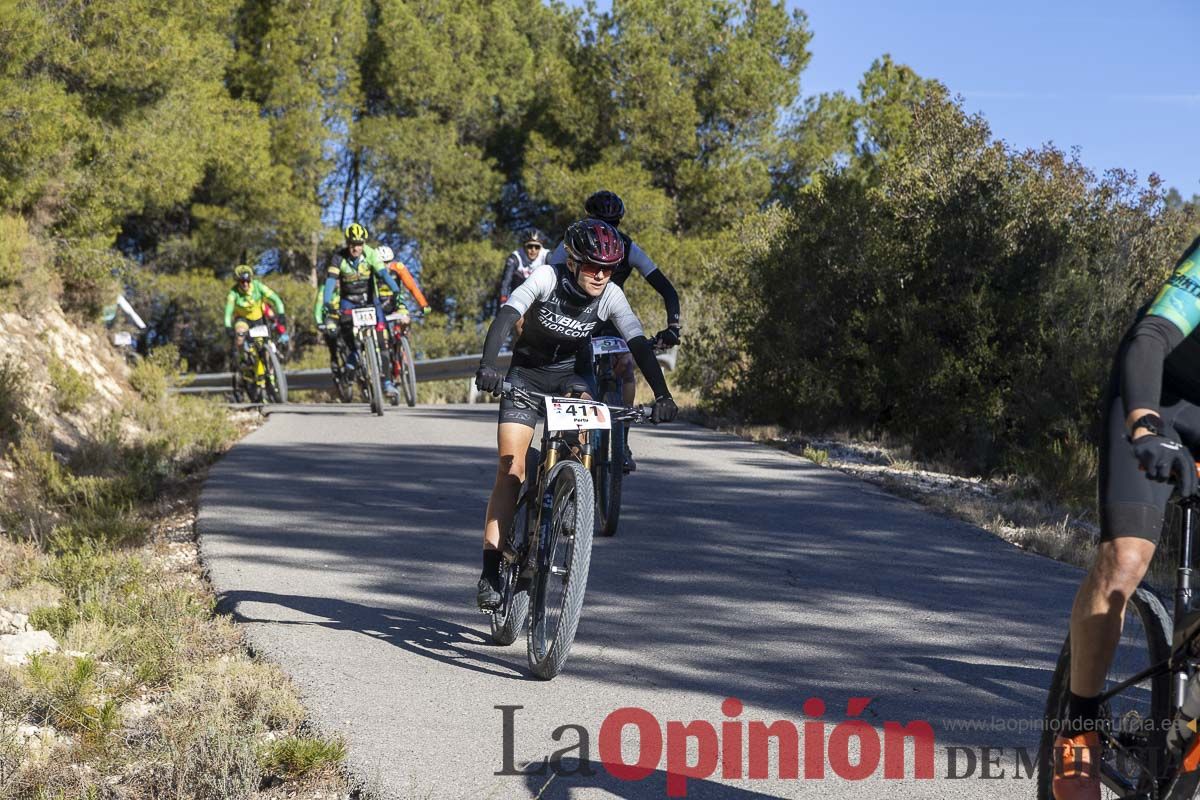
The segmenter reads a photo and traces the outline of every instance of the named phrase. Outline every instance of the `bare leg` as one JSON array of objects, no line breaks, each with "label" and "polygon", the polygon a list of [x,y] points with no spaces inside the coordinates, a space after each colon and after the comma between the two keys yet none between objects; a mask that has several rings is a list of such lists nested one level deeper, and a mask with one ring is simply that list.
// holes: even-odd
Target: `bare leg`
[{"label": "bare leg", "polygon": [[1135,537],[1120,537],[1100,544],[1092,567],[1078,590],[1071,614],[1071,667],[1070,684],[1072,692],[1081,697],[1093,697],[1101,692],[1106,674],[1120,637],[1126,604],[1144,576],[1155,550],[1155,543]]},{"label": "bare leg", "polygon": [[525,478],[525,457],[533,437],[534,429],[518,423],[501,423],[498,427],[498,461],[495,481],[487,508],[484,531],[483,549],[500,549],[501,533],[507,530],[512,521],[521,486]]}]

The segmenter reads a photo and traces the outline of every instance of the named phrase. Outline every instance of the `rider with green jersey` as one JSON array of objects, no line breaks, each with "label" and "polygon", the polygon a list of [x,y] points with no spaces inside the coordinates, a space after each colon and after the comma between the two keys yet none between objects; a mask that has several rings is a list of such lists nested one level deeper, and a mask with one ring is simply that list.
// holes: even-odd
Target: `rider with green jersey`
[{"label": "rider with green jersey", "polygon": [[1106,394],[1099,469],[1100,540],[1092,567],[1079,588],[1071,613],[1070,691],[1067,729],[1056,738],[1053,789],[1056,800],[1096,800],[1100,795],[1101,742],[1097,727],[1104,712],[1098,700],[1120,635],[1127,602],[1146,573],[1162,530],[1166,506],[1175,487],[1183,497],[1194,494],[1198,485],[1192,449],[1200,445],[1200,238],[1196,239],[1178,261],[1172,275],[1126,333],[1118,349]]},{"label": "rider with green jersey", "polygon": [[233,351],[235,368],[237,363],[237,354],[244,343],[245,336],[252,324],[263,321],[265,305],[269,303],[274,309],[277,324],[281,330],[280,335],[280,343],[287,343],[283,300],[262,282],[254,278],[252,267],[243,264],[235,267],[234,274],[236,282],[227,295],[224,313],[224,326],[234,345]]},{"label": "rider with green jersey", "polygon": [[[357,355],[352,326],[348,324],[351,312],[355,307],[374,306],[378,325],[385,326],[385,316],[377,290],[377,281],[385,282],[395,295],[401,291],[375,249],[365,245],[368,231],[360,223],[353,223],[345,230],[346,246],[337,251],[328,269],[324,287],[323,300],[326,306],[333,305],[335,293],[340,296],[339,317],[342,322],[341,333],[350,353],[347,367],[355,368]],[[384,371],[387,377],[383,382],[384,392],[390,396],[399,393],[390,378],[392,371],[389,365]],[[383,353],[387,348],[380,348]]]}]

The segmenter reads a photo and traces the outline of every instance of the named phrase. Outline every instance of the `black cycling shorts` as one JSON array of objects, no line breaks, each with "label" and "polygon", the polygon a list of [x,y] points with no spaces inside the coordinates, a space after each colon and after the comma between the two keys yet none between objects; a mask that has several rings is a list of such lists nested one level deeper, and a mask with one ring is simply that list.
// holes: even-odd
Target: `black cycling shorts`
[{"label": "black cycling shorts", "polygon": [[[1100,540],[1107,541],[1121,537],[1135,537],[1157,543],[1163,530],[1166,507],[1173,489],[1173,484],[1150,479],[1139,467],[1126,432],[1124,403],[1117,389],[1118,381],[1114,379],[1107,396],[1099,458],[1099,496],[1101,531]],[[1200,406],[1179,398],[1163,397],[1160,411],[1166,433],[1174,436],[1194,451],[1200,443]]]},{"label": "black cycling shorts", "polygon": [[[594,380],[589,369],[584,366],[587,362],[577,359],[570,362],[540,367],[514,365],[508,370],[505,380],[514,386],[533,391],[560,396],[586,393],[594,395],[592,387]],[[499,423],[516,423],[535,428],[539,417],[539,406],[526,404],[518,400],[501,397]]]}]

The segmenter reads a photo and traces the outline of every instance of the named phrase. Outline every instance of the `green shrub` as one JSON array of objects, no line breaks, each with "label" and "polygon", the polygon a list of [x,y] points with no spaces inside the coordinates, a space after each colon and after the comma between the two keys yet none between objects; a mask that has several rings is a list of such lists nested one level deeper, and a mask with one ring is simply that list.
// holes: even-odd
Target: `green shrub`
[{"label": "green shrub", "polygon": [[808,459],[820,466],[824,466],[828,461],[828,452],[824,450],[811,447],[812,446],[805,446],[802,452],[803,457]]},{"label": "green shrub", "polygon": [[260,763],[264,771],[293,778],[298,778],[317,773],[335,770],[345,760],[346,751],[343,741],[295,736],[287,736],[265,745],[260,752]]},{"label": "green shrub", "polygon": [[59,412],[70,413],[79,410],[94,393],[94,387],[87,378],[57,356],[51,355],[48,360],[47,367],[50,381],[55,391],[55,402]]},{"label": "green shrub", "polygon": [[27,372],[16,358],[10,356],[0,359],[0,445],[17,437],[23,425],[30,419],[26,391]]}]

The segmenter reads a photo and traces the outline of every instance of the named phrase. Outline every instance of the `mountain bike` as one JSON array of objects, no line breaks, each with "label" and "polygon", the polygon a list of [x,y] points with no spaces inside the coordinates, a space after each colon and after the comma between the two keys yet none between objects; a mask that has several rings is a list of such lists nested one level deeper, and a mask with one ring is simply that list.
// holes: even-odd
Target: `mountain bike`
[{"label": "mountain bike", "polygon": [[372,305],[342,310],[342,324],[351,323],[358,357],[354,372],[373,413],[382,416],[384,412],[384,397],[382,385],[382,365],[378,334],[387,330],[385,323],[378,319],[376,308]]},{"label": "mountain bike", "polygon": [[[1099,772],[1107,797],[1152,800],[1184,800],[1192,798],[1200,785],[1200,740],[1193,717],[1200,714],[1200,603],[1193,586],[1197,522],[1200,498],[1179,499],[1176,494],[1168,508],[1172,511],[1170,537],[1164,537],[1163,545],[1178,544],[1173,617],[1169,617],[1159,597],[1145,585],[1138,588],[1127,605],[1121,637],[1100,698],[1102,711],[1099,730],[1103,751]],[[1054,740],[1066,721],[1069,694],[1070,642],[1069,635],[1060,655],[1050,686],[1038,755],[1038,800],[1052,800],[1053,771],[1064,766],[1055,763]],[[1180,714],[1186,700],[1191,714]]]},{"label": "mountain bike", "polygon": [[491,636],[497,644],[509,645],[527,628],[528,663],[535,676],[548,680],[558,675],[566,661],[580,619],[590,563],[594,518],[594,491],[590,472],[594,456],[591,431],[610,429],[623,418],[649,421],[652,408],[610,408],[602,403],[571,398],[559,398],[503,384],[503,395],[540,408],[544,421],[540,451],[531,447],[526,457],[526,478],[502,550],[500,604],[491,614]]},{"label": "mountain bike", "polygon": [[243,391],[250,402],[286,403],[288,392],[286,373],[282,366],[277,345],[271,334],[271,327],[261,321],[249,327],[238,350],[238,364],[235,373],[234,399],[239,402]]},{"label": "mountain bike", "polygon": [[[415,365],[409,332],[411,324],[409,316],[400,312],[394,312],[386,316],[386,320],[392,324],[391,338],[392,362],[392,380],[403,392],[406,403],[410,408],[415,406],[417,397]],[[398,394],[393,401],[393,405],[398,405],[399,399]]]}]

